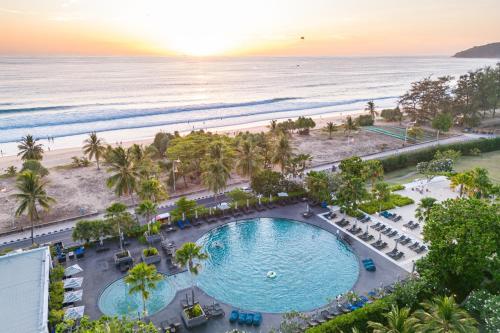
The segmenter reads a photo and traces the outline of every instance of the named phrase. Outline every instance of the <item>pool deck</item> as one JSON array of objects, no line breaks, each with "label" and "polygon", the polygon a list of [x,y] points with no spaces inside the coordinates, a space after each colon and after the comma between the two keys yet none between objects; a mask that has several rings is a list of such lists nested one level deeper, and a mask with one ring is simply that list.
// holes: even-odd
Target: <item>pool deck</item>
[{"label": "pool deck", "polygon": [[[85,305],[85,314],[94,320],[102,315],[97,305],[98,299],[102,291],[111,283],[124,276],[114,265],[113,255],[118,249],[118,243],[110,243],[110,251],[96,253],[94,249],[89,249],[84,258],[71,260],[66,263],[67,266],[77,263],[85,270],[79,275],[84,277],[83,288],[84,292],[83,301],[74,305]],[[350,237],[352,241],[351,247],[357,255],[360,266],[360,273],[357,281],[352,289],[359,294],[365,294],[369,291],[394,282],[407,276],[408,272],[387,258],[368,247],[355,237]],[[267,333],[272,328],[277,328],[281,322],[282,314],[275,314],[263,313],[262,325],[258,328],[244,325],[230,324],[228,318],[233,306],[219,302],[226,313],[225,317],[211,320],[205,325],[188,330],[184,325],[182,331],[205,333],[223,333],[232,329],[238,328],[247,332],[258,332]],[[296,220],[316,226],[335,234],[340,228],[317,215],[307,219],[303,218],[301,214],[306,208],[304,202],[294,205],[286,206],[242,216],[239,220],[258,217],[285,218]],[[204,223],[200,226],[174,232],[168,234],[168,239],[173,240],[178,247],[185,242],[194,242],[208,231],[219,226],[236,220],[230,219],[223,222],[208,224]],[[180,315],[181,311],[180,301],[186,298],[185,294],[190,290],[178,291],[172,302],[165,308],[148,318],[158,326],[166,320],[182,323]],[[146,246],[133,239],[127,247],[136,263],[140,262],[141,252]],[[195,286],[195,295],[200,304],[207,305],[217,301]],[[372,258],[378,268],[375,272],[369,272],[364,269],[360,260],[368,257]],[[169,271],[163,251],[159,250],[163,260],[157,265],[158,271],[169,275],[177,272]],[[327,210],[320,208],[314,208],[313,211],[317,214],[325,213]],[[319,310],[311,311],[311,315]],[[337,295],[331,295],[333,299]]]}]

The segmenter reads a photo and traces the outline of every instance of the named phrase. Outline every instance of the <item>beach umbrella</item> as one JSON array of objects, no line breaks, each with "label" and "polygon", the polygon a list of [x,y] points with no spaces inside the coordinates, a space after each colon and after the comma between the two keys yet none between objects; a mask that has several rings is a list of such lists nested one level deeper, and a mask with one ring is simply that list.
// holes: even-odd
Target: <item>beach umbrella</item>
[{"label": "beach umbrella", "polygon": [[64,294],[64,298],[63,303],[71,303],[76,302],[82,300],[83,292],[83,290],[78,290],[74,291],[66,292]]},{"label": "beach umbrella", "polygon": [[72,289],[81,287],[83,282],[83,277],[78,277],[76,278],[70,278],[63,280],[64,284],[64,288],[67,289],[72,288]]},{"label": "beach umbrella", "polygon": [[272,194],[270,194],[269,198],[269,202],[273,201],[272,200]]},{"label": "beach umbrella", "polygon": [[195,304],[195,299],[194,288],[191,288],[192,296],[192,303]]},{"label": "beach umbrella", "polygon": [[306,205],[306,211],[309,212],[310,211],[310,207],[308,203]]},{"label": "beach umbrella", "polygon": [[235,201],[235,209],[238,209],[238,203],[239,202]]},{"label": "beach umbrella", "polygon": [[198,213],[196,209],[195,212],[195,218],[198,219]]},{"label": "beach umbrella", "polygon": [[85,307],[83,306],[79,306],[77,307],[71,307],[66,309],[64,315],[64,319],[78,319],[83,317]]},{"label": "beach umbrella", "polygon": [[261,196],[259,196],[258,199],[259,205],[261,205]]},{"label": "beach umbrella", "polygon": [[185,221],[185,212],[183,212],[182,215],[182,221]]},{"label": "beach umbrella", "polygon": [[379,233],[379,241],[380,241],[382,237],[382,233],[380,231]]},{"label": "beach umbrella", "polygon": [[66,268],[64,273],[66,277],[67,276],[71,276],[79,273],[83,271],[83,269],[77,264],[70,266]]},{"label": "beach umbrella", "polygon": [[397,250],[397,248],[399,240],[396,240],[395,242],[395,246],[394,250]]},{"label": "beach umbrella", "polygon": [[249,199],[247,197],[246,203],[248,209],[249,207]]},{"label": "beach umbrella", "polygon": [[209,207],[209,214],[212,215],[212,207]]},{"label": "beach umbrella", "polygon": [[369,227],[367,223],[365,232],[368,233],[368,227]]},{"label": "beach umbrella", "polygon": [[276,195],[278,195],[278,197],[288,197],[288,193],[284,192],[280,192]]},{"label": "beach umbrella", "polygon": [[225,210],[230,208],[229,204],[227,202],[224,202],[220,203],[218,206],[217,204],[217,208],[222,209],[220,210]]}]

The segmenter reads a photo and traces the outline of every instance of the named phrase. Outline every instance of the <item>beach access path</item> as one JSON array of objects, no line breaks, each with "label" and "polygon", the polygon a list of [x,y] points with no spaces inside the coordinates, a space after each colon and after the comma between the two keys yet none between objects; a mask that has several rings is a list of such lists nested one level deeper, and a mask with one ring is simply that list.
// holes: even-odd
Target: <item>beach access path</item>
[{"label": "beach access path", "polygon": [[[40,244],[53,241],[63,241],[72,242],[71,237],[72,229],[78,221],[86,219],[97,219],[105,217],[103,212],[90,217],[88,216],[71,219],[63,222],[39,226],[35,230],[35,236],[36,242]],[[28,229],[23,231],[10,234],[5,234],[0,236],[0,247],[4,247],[19,248],[31,245],[30,237],[31,231]],[[360,157],[366,160],[373,159],[378,159],[412,151],[433,147],[438,145],[437,141],[432,141],[397,149],[385,151]],[[214,199],[212,193],[206,190],[191,193],[182,195],[208,207],[217,205]],[[462,134],[464,135],[455,136],[440,140],[439,145],[444,145],[453,143],[469,141],[487,137],[486,135],[470,134]],[[159,213],[167,212],[171,210],[179,196],[173,196],[159,205]],[[309,168],[305,171],[313,171],[331,170],[333,165],[337,167],[340,161],[332,161],[331,163],[327,163]],[[244,186],[248,186],[248,183],[235,184],[227,188],[227,192],[233,189]],[[218,201],[225,200],[225,197],[219,197]],[[133,208],[129,208],[129,212],[133,212]]]}]

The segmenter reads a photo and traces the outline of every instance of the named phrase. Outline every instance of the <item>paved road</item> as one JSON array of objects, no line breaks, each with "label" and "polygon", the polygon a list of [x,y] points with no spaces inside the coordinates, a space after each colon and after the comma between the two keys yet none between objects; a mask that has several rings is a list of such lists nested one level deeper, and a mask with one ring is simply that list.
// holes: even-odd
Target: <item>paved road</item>
[{"label": "paved road", "polygon": [[[35,229],[36,242],[40,244],[51,242],[56,240],[59,241],[72,242],[71,237],[71,228],[81,219],[77,219],[50,226],[42,227]],[[0,249],[7,247],[12,248],[21,248],[31,245],[30,230],[25,231],[10,235],[0,237]],[[378,159],[420,149],[436,146],[438,142],[429,142],[421,144],[364,156],[361,157],[364,159]],[[208,207],[216,205],[213,196],[209,191],[202,191],[186,195],[187,199],[197,200],[198,203]],[[473,140],[487,136],[472,134],[464,134],[464,135],[452,137],[446,139],[440,140],[440,145]],[[164,213],[170,211],[178,198],[175,197],[159,204],[159,213]],[[340,161],[334,161],[334,162],[309,168],[305,171],[312,171],[331,170],[333,165],[338,166]],[[229,186],[228,191],[241,186],[248,186],[248,184],[239,184]],[[92,217],[94,219],[102,218],[103,214]],[[224,195],[217,200],[222,201],[227,199]]]}]

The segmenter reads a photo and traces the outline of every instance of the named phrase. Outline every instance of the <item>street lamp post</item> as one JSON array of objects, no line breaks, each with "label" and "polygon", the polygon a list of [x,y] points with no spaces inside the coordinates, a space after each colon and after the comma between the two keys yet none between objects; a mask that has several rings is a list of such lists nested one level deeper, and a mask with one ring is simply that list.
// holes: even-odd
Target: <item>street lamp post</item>
[{"label": "street lamp post", "polygon": [[176,165],[180,163],[181,161],[178,159],[171,162],[173,163],[172,167],[173,181],[173,190],[175,193],[176,189],[175,174],[177,172],[176,167]]}]

